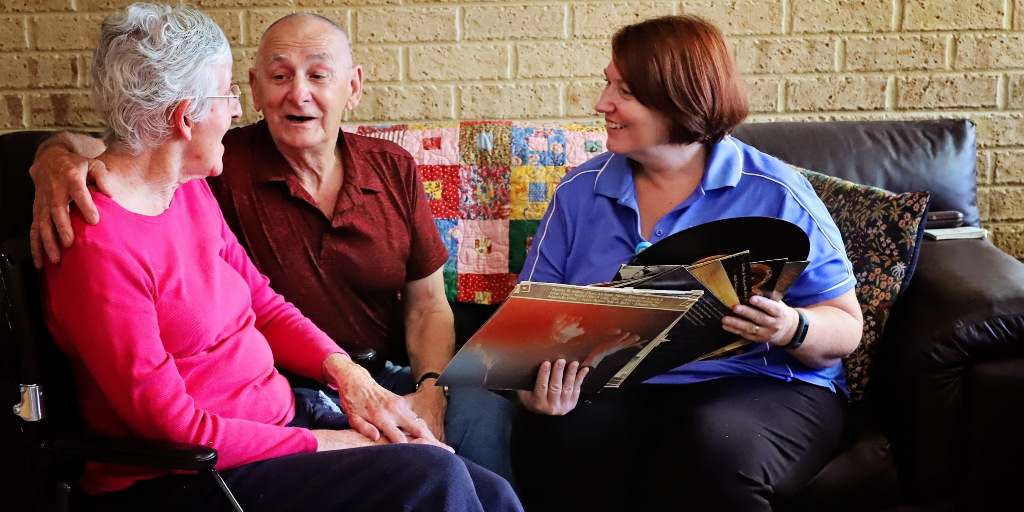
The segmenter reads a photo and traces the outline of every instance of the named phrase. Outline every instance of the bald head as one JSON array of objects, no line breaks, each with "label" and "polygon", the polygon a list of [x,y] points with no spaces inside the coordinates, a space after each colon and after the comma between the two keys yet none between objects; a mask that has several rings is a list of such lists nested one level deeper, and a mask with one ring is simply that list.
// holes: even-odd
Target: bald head
[{"label": "bald head", "polygon": [[285,16],[273,22],[264,33],[259,45],[256,57],[256,68],[263,66],[272,55],[267,55],[268,49],[281,39],[288,40],[303,40],[307,34],[309,39],[321,39],[323,43],[335,47],[334,57],[340,60],[339,65],[350,66],[354,64],[347,34],[336,23],[321,15],[309,12],[297,12]]}]

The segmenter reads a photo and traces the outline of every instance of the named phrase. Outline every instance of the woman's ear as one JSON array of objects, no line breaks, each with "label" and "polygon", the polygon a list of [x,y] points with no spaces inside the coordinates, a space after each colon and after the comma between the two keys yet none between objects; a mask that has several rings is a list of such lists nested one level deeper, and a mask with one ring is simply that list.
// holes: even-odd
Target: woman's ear
[{"label": "woman's ear", "polygon": [[176,108],[172,111],[171,118],[171,123],[174,130],[183,138],[187,141],[191,141],[194,123],[187,113],[191,105],[191,99],[185,99],[180,102]]}]

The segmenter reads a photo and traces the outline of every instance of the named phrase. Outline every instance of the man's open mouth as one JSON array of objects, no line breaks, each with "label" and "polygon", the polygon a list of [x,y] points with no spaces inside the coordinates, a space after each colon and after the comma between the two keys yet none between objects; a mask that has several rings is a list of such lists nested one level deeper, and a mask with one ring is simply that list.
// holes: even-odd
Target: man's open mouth
[{"label": "man's open mouth", "polygon": [[285,115],[286,119],[293,122],[300,123],[308,121],[315,119],[314,117],[289,115]]}]

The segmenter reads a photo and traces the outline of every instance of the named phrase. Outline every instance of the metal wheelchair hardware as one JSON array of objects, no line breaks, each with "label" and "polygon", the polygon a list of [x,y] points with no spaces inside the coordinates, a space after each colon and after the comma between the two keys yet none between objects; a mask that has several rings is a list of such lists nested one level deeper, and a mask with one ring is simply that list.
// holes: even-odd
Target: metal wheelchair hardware
[{"label": "metal wheelchair hardware", "polygon": [[43,393],[41,385],[20,385],[21,402],[13,407],[13,413],[26,421],[34,422],[42,420],[45,416],[45,410],[43,400]]}]

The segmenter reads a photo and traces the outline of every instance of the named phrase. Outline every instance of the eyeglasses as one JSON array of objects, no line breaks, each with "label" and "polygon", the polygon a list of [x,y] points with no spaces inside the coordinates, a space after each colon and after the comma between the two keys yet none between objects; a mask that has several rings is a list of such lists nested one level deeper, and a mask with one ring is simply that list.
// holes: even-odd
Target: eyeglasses
[{"label": "eyeglasses", "polygon": [[218,98],[239,99],[241,94],[241,88],[237,85],[232,85],[230,89],[231,95],[214,95],[204,96],[207,98]]}]

